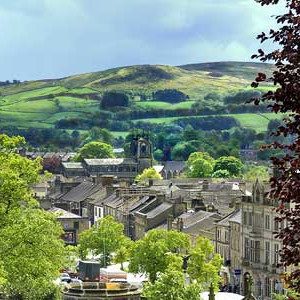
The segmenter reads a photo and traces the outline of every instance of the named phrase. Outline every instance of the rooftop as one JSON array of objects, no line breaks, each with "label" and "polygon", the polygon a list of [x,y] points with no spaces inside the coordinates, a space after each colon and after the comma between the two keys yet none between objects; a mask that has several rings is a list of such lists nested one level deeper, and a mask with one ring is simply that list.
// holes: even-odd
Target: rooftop
[{"label": "rooftop", "polygon": [[229,226],[229,223],[230,221],[239,223],[240,225],[241,223],[241,218],[242,218],[241,214],[241,210],[239,209],[236,210],[224,218],[220,220],[217,224],[223,226]]},{"label": "rooftop", "polygon": [[115,165],[128,164],[132,165],[132,164],[136,165],[137,163],[134,159],[126,158],[108,158],[104,159],[84,159],[84,162],[88,165],[92,166],[107,165]]},{"label": "rooftop", "polygon": [[82,163],[80,162],[63,162],[62,165],[65,169],[84,169]]},{"label": "rooftop", "polygon": [[172,204],[164,202],[162,203],[158,206],[156,207],[152,210],[146,213],[148,219],[149,217],[150,219],[155,217],[165,211],[171,208],[172,208]]},{"label": "rooftop", "polygon": [[84,181],[72,189],[60,198],[61,200],[71,202],[80,202],[90,197],[101,189],[103,188],[100,184],[96,184],[92,182],[88,181]]},{"label": "rooftop", "polygon": [[73,213],[67,211],[60,208],[54,207],[50,209],[49,208],[49,212],[54,213],[57,215],[57,219],[81,219],[82,217]]}]

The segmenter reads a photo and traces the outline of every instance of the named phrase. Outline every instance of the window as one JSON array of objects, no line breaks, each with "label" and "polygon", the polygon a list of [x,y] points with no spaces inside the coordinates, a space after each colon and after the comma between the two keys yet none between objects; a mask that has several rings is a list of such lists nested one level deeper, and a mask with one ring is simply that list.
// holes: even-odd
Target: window
[{"label": "window", "polygon": [[248,225],[251,226],[252,226],[253,222],[253,213],[251,212],[249,212],[249,216]]},{"label": "window", "polygon": [[265,229],[270,229],[270,215],[265,215]]},{"label": "window", "polygon": [[225,231],[225,242],[229,242],[228,233],[229,232]]},{"label": "window", "polygon": [[270,263],[270,243],[271,242],[267,241],[265,243],[265,263],[268,264]]},{"label": "window", "polygon": [[254,240],[250,240],[250,261],[253,262],[254,262],[255,245]]},{"label": "window", "polygon": [[247,225],[247,212],[243,212],[243,221],[244,225]]},{"label": "window", "polygon": [[254,262],[259,263],[260,261],[260,241],[255,241],[254,252]]},{"label": "window", "polygon": [[247,238],[245,238],[245,246],[244,244],[245,250],[244,248],[245,254],[245,259],[250,259],[250,248],[249,239]]},{"label": "window", "polygon": [[261,214],[257,213],[254,213],[254,222],[253,226],[257,227],[255,228],[259,228],[263,227],[261,225],[262,221],[261,223],[262,220],[261,219]]},{"label": "window", "polygon": [[217,240],[220,241],[221,237],[221,233],[219,229],[217,231]]},{"label": "window", "polygon": [[274,263],[276,266],[279,262],[279,244],[274,244]]},{"label": "window", "polygon": [[274,222],[274,231],[278,231],[279,229],[279,223],[276,219]]},{"label": "window", "polygon": [[256,202],[259,203],[260,201],[261,195],[259,189],[256,190],[256,194],[255,197],[256,195],[255,199],[256,197]]},{"label": "window", "polygon": [[270,297],[271,293],[271,289],[270,280],[267,276],[265,279],[265,295],[266,297]]}]

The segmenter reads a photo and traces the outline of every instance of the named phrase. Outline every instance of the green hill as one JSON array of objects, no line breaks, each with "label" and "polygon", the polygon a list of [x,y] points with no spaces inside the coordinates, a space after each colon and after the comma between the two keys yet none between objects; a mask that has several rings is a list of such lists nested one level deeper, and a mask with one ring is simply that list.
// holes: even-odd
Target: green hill
[{"label": "green hill", "polygon": [[[222,109],[223,104],[222,96],[242,90],[249,90],[252,81],[258,72],[271,73],[273,65],[256,63],[236,62],[218,62],[213,63],[192,64],[181,66],[151,65],[140,65],[116,68],[98,72],[70,76],[65,78],[30,81],[0,87],[0,119],[2,126],[12,125],[21,128],[35,127],[40,128],[54,127],[58,120],[76,118],[89,120],[94,117],[96,112],[101,113],[100,106],[101,97],[105,91],[120,91],[127,94],[130,99],[130,108],[124,109],[127,113],[127,121],[131,119],[131,114],[138,114],[140,110],[154,112],[159,115],[159,109],[163,110],[170,118],[182,114],[188,115],[188,111],[198,103],[200,106]],[[152,96],[155,91],[169,89],[178,90],[188,96],[187,100],[173,105],[159,99],[153,101]],[[207,100],[205,96],[212,93],[219,95],[218,101],[211,99]],[[272,87],[265,86],[261,89],[268,89]],[[117,113],[113,110],[112,114]]]}]

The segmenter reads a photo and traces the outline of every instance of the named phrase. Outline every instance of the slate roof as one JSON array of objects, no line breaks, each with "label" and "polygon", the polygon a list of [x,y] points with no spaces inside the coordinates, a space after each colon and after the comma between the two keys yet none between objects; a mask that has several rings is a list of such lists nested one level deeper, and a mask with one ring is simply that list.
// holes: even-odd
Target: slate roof
[{"label": "slate roof", "polygon": [[210,212],[199,210],[201,211],[196,212],[192,212],[194,211],[184,213],[177,218],[182,218],[184,226],[184,228],[187,228],[206,219],[211,218],[215,219],[215,217],[219,218],[220,220],[221,216],[220,215],[214,212]]},{"label": "slate roof", "polygon": [[148,202],[148,200],[152,197],[148,196],[144,196],[142,197],[133,203],[128,207],[129,211],[132,212],[139,209],[142,205]]},{"label": "slate roof", "polygon": [[104,159],[84,159],[84,161],[87,165],[91,166],[108,165],[118,165],[123,164],[136,165],[137,163],[134,159],[126,158],[108,158]]},{"label": "slate roof", "polygon": [[186,162],[184,161],[167,161],[165,162],[164,163],[164,171],[168,172],[169,171],[173,172],[177,171],[182,172],[186,167]]},{"label": "slate roof", "polygon": [[119,197],[118,197],[115,193],[107,197],[103,200],[103,204],[110,207],[115,208],[119,207],[123,202],[123,199]]},{"label": "slate roof", "polygon": [[50,209],[49,208],[49,212],[57,214],[57,219],[82,219],[82,217],[80,216],[65,210],[64,210],[60,208],[54,207]]},{"label": "slate roof", "polygon": [[150,219],[155,217],[160,214],[169,209],[172,207],[172,204],[164,202],[162,203],[158,206],[156,207],[152,210],[146,213],[145,213],[147,217],[148,218]]},{"label": "slate roof", "polygon": [[184,222],[183,231],[187,233],[195,235],[199,235],[202,232],[210,232],[210,233],[214,232],[215,228],[215,224],[221,217],[219,214],[215,213],[208,212],[204,212],[202,215],[198,214],[200,212],[197,212],[198,216],[199,217],[193,216],[190,220],[190,218],[185,221],[187,222]]},{"label": "slate roof", "polygon": [[92,182],[88,181],[84,181],[72,189],[61,197],[60,199],[64,201],[73,202],[80,202],[85,200],[101,189],[103,187],[99,184],[96,184]]},{"label": "slate roof", "polygon": [[229,215],[222,219],[216,224],[218,225],[225,226],[229,226],[229,222],[232,221],[237,222],[241,224],[241,210],[239,209],[237,210],[236,210]]},{"label": "slate roof", "polygon": [[84,168],[81,162],[63,162],[62,165],[65,169],[84,169]]}]

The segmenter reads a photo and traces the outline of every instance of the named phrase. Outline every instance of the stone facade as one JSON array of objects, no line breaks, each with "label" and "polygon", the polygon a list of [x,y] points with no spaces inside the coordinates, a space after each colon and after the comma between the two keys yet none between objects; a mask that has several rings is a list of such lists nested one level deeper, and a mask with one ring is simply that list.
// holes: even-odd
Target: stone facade
[{"label": "stone facade", "polygon": [[272,293],[279,293],[283,291],[283,284],[281,278],[282,273],[284,272],[283,268],[278,266],[279,260],[279,253],[281,246],[281,241],[275,238],[274,233],[279,230],[280,226],[285,226],[275,221],[276,213],[274,209],[277,203],[272,203],[266,196],[266,186],[257,180],[253,186],[252,196],[248,195],[242,198],[242,225],[241,229],[242,245],[242,263],[243,273],[249,272],[253,278],[254,282],[254,295],[258,298],[266,300],[272,299]]},{"label": "stone facade", "polygon": [[95,176],[110,175],[115,176],[119,178],[127,179],[132,182],[134,178],[146,168],[152,167],[153,163],[152,153],[153,153],[152,145],[148,137],[144,136],[135,136],[132,140],[130,148],[130,157],[126,158],[85,159],[81,162],[62,162],[62,171],[63,175],[67,177],[82,176]]}]

